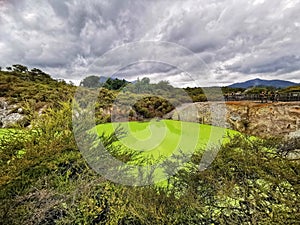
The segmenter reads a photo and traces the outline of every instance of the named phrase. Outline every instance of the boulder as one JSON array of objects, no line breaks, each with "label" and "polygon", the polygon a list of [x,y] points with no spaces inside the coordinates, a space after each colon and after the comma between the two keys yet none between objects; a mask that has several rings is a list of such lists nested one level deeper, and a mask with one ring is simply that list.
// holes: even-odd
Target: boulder
[{"label": "boulder", "polygon": [[17,105],[9,105],[5,100],[1,99],[0,100],[0,128],[9,128],[24,121],[25,116],[20,113],[23,113],[23,109],[22,108],[18,108]]},{"label": "boulder", "polygon": [[8,108],[8,103],[6,101],[0,100],[0,109],[5,110],[9,109]]},{"label": "boulder", "polygon": [[22,114],[24,110],[22,108],[18,108],[17,111],[17,113]]},{"label": "boulder", "polygon": [[9,128],[15,125],[16,124],[20,123],[24,118],[24,116],[18,113],[13,113],[11,114],[10,114],[2,118],[1,122],[2,124],[2,128]]}]

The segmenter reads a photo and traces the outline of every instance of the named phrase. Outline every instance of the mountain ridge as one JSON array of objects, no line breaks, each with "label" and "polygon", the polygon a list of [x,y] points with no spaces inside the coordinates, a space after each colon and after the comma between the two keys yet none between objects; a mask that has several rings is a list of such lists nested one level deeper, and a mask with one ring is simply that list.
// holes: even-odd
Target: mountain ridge
[{"label": "mountain ridge", "polygon": [[234,88],[248,88],[258,86],[262,86],[280,88],[284,88],[292,86],[300,85],[299,83],[296,83],[289,81],[277,79],[271,80],[266,80],[258,78],[254,79],[248,80],[244,82],[233,83],[227,87]]}]

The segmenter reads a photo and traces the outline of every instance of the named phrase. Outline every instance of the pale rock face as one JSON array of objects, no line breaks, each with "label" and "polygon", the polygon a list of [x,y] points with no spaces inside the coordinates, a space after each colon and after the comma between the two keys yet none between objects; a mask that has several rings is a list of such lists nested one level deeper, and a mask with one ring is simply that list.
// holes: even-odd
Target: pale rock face
[{"label": "pale rock face", "polygon": [[300,138],[300,129],[298,129],[298,130],[290,133],[289,136],[289,137],[296,138]]},{"label": "pale rock face", "polygon": [[4,101],[1,101],[0,99],[0,109],[5,110],[7,110],[8,106],[8,103]]},{"label": "pale rock face", "polygon": [[[173,119],[178,120],[178,114],[182,114],[187,115],[186,111],[189,111],[189,107],[194,108],[195,105],[198,110],[198,122],[208,124],[215,125],[232,129],[245,133],[264,137],[265,136],[273,135],[278,136],[284,136],[293,132],[298,134],[300,129],[300,102],[259,103],[242,101],[244,102],[239,102],[215,103],[202,102],[190,104],[183,109],[185,113],[180,112],[168,114],[168,117]],[[187,121],[194,122],[195,118],[188,118],[185,115],[184,119]]]},{"label": "pale rock face", "polygon": [[0,100],[0,128],[8,128],[22,121],[24,117],[24,115],[20,114],[24,112],[23,111],[20,107],[17,111],[17,113],[13,113],[15,106],[14,105],[10,105],[5,101],[1,99]]},{"label": "pale rock face", "polygon": [[20,114],[23,113],[23,109],[22,108],[18,108],[17,112]]},{"label": "pale rock face", "polygon": [[13,113],[8,115],[2,119],[2,127],[4,128],[8,128],[12,126],[22,120],[24,116],[18,113]]}]

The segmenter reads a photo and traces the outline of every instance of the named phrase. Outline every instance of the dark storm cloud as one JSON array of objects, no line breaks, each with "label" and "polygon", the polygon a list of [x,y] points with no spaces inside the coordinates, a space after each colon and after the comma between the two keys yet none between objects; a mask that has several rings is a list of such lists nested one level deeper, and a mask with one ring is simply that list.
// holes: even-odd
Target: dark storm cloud
[{"label": "dark storm cloud", "polygon": [[[198,79],[199,83],[205,84],[225,84],[257,77],[267,78],[289,79],[300,83],[300,65],[299,61],[300,53],[300,0],[285,0],[277,1],[267,0],[243,1],[229,0],[177,1],[165,0],[161,1],[107,0],[100,1],[92,0],[69,0],[65,1],[57,0],[40,1],[26,0],[0,1],[0,60],[2,67],[17,63],[21,63],[31,67],[38,67],[52,74],[57,78],[62,78],[77,81],[90,74],[96,74],[109,76],[121,69],[121,75],[129,79],[133,79],[144,74],[153,75],[154,80],[159,79],[168,80],[185,86],[189,83],[189,79],[186,75],[181,73],[180,66],[184,64],[194,74],[193,79]],[[164,62],[138,63],[139,60],[147,60],[144,55],[149,55],[150,50],[146,47],[138,51],[131,50],[128,54],[122,54],[106,60],[101,66],[97,66],[97,60],[107,52],[125,44],[140,41],[163,41],[177,43],[193,52],[181,54],[175,50],[170,52],[155,50],[154,53],[166,58],[165,62],[172,61],[173,65],[167,66]],[[120,68],[125,55],[132,64],[125,68]],[[207,65],[208,71],[204,68],[204,64],[192,60],[196,56],[203,60]],[[180,69],[174,69],[177,65]]]}]

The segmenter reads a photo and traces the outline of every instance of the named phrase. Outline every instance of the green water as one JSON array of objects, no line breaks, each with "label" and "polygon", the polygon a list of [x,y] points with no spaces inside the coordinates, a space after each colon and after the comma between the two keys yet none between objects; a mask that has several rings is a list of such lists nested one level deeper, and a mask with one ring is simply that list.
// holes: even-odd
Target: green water
[{"label": "green water", "polygon": [[228,134],[236,134],[237,132],[228,129],[195,123],[169,120],[161,120],[159,121],[153,120],[149,122],[132,122],[110,123],[97,125],[96,129],[99,135],[103,133],[107,135],[111,134],[118,127],[126,133],[117,137],[119,139],[114,145],[119,145],[141,152],[146,155],[150,155],[154,157],[163,156],[168,156],[177,151],[188,152],[200,151],[204,150],[209,146],[221,144],[228,140]]}]

